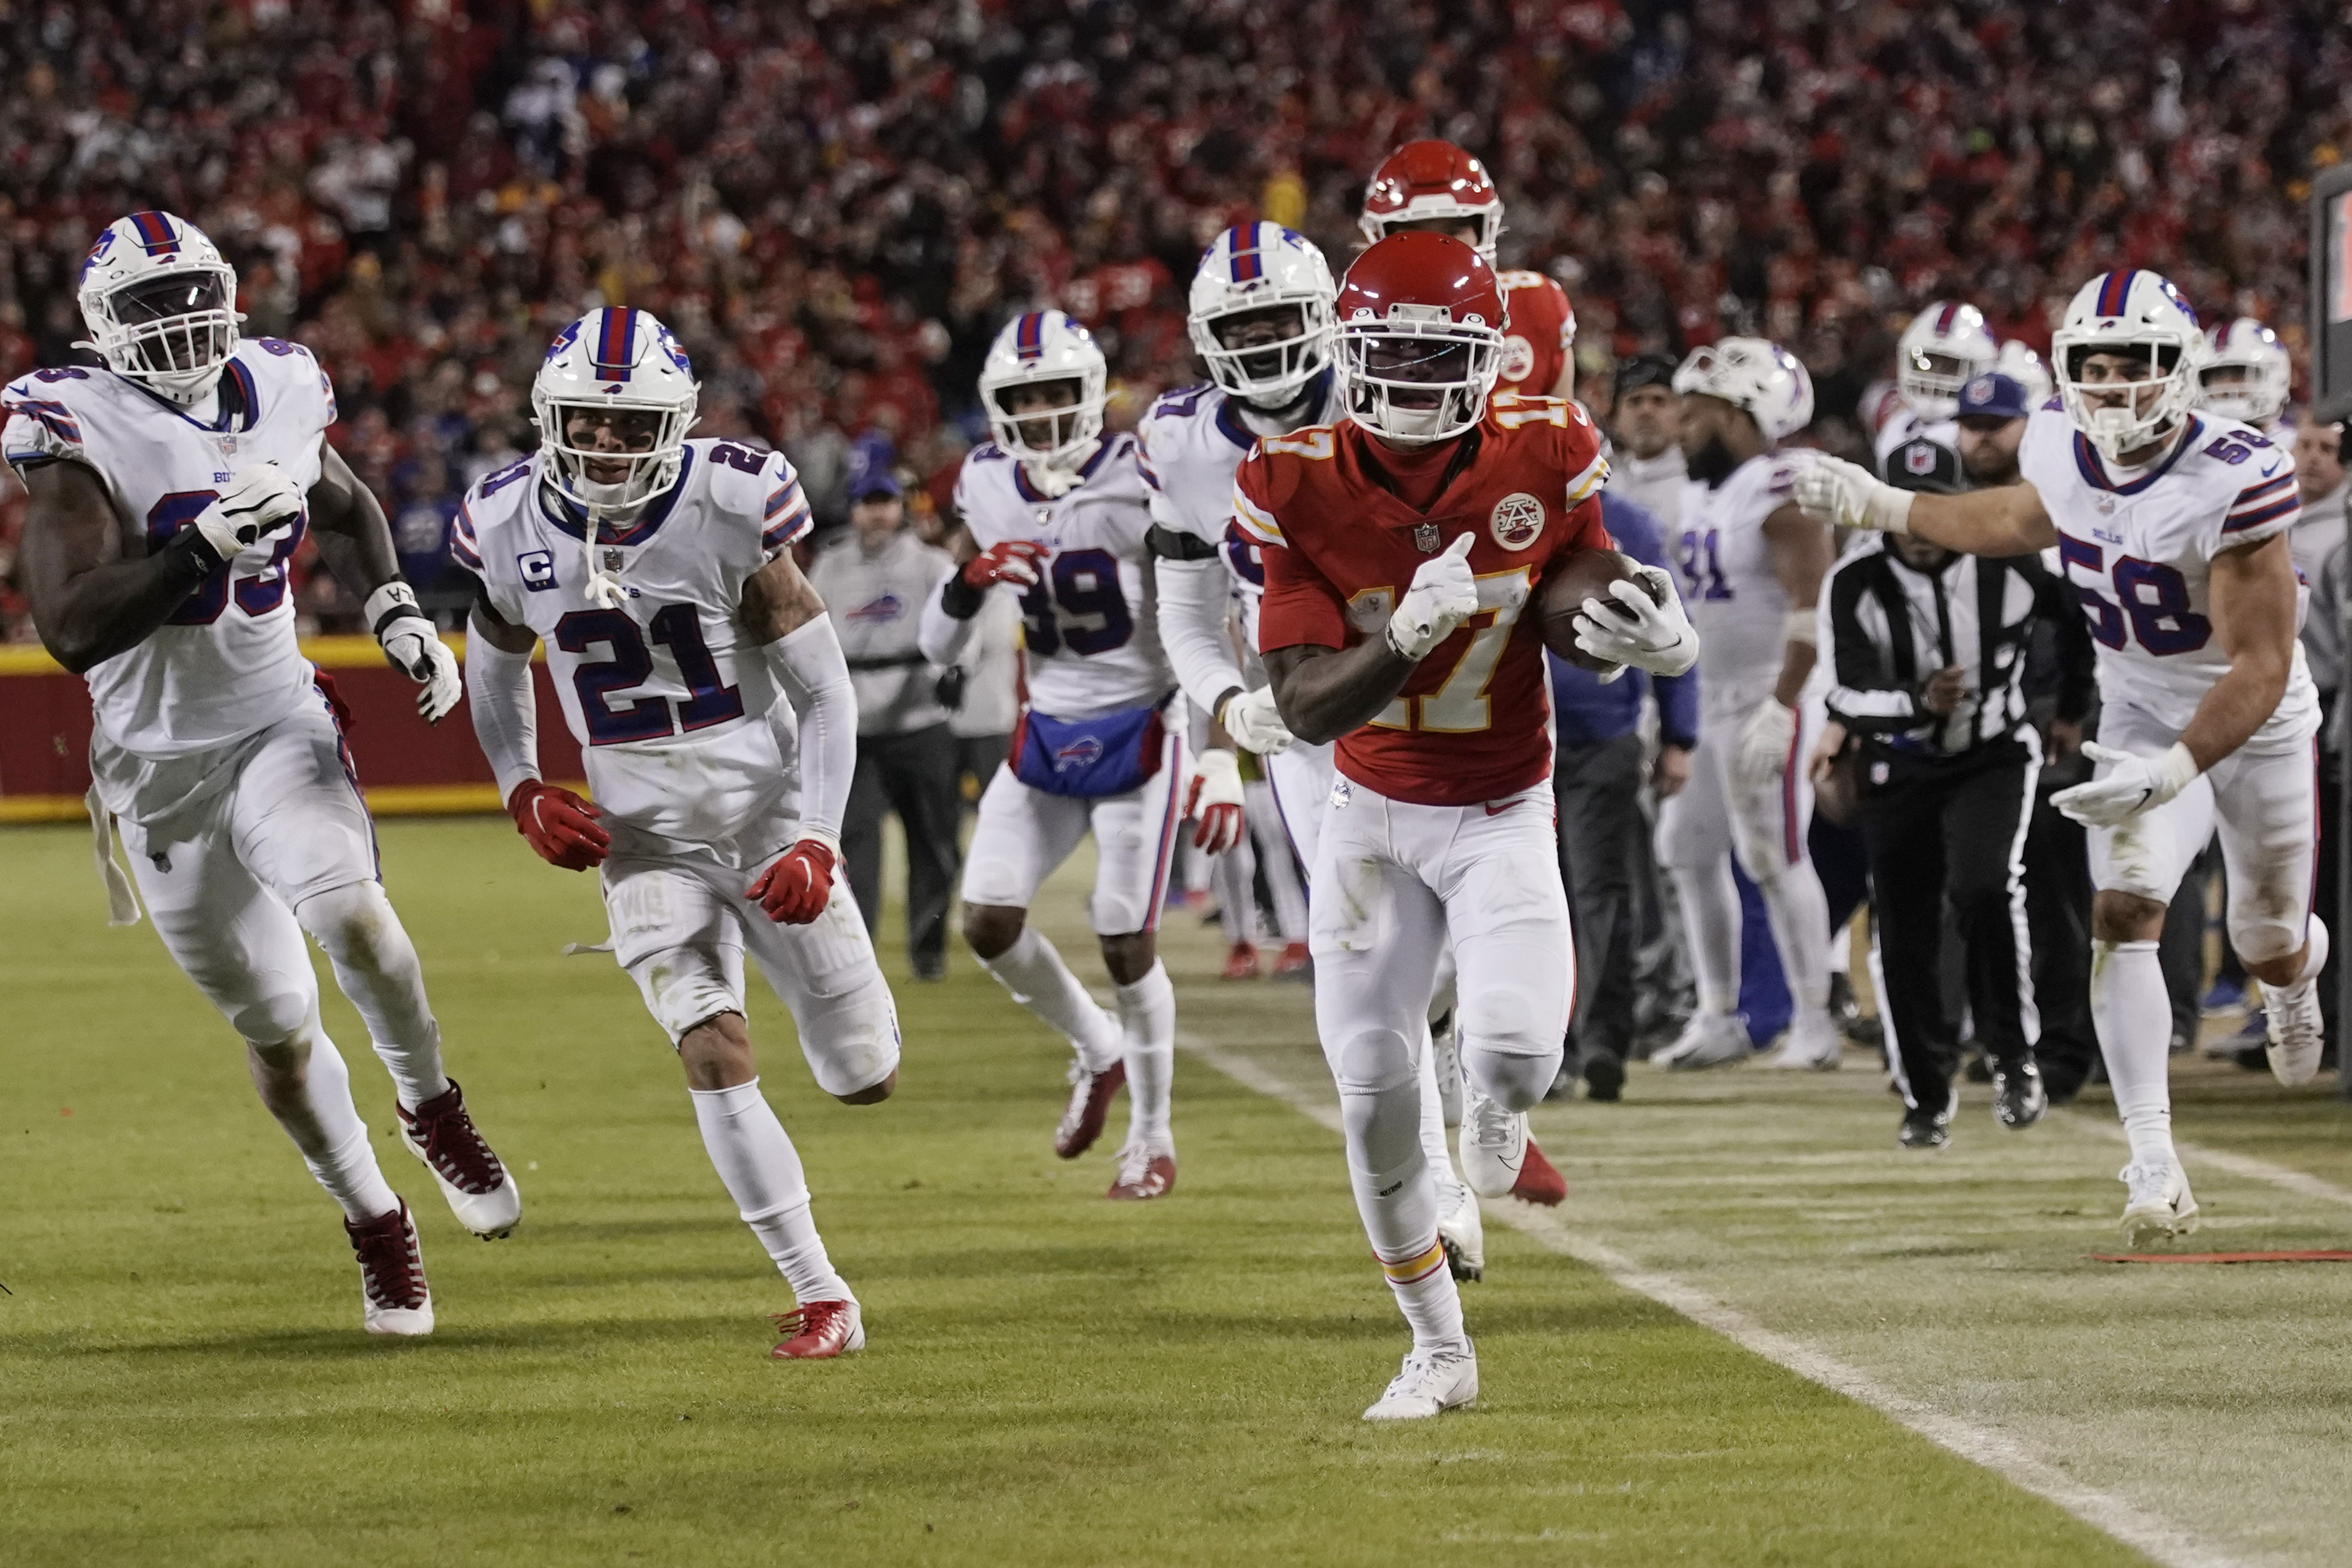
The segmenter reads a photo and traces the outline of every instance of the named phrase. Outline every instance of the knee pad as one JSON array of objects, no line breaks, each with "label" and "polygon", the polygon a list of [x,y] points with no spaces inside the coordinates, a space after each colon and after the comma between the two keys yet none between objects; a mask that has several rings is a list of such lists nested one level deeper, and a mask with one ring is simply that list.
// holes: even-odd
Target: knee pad
[{"label": "knee pad", "polygon": [[317,999],[315,992],[287,986],[268,986],[221,1008],[231,1026],[250,1046],[264,1047],[280,1046],[293,1041],[323,1038],[317,1027]]},{"label": "knee pad", "polygon": [[1405,1086],[1412,1087],[1418,1105],[1418,1080],[1413,1056],[1414,1042],[1392,1029],[1367,1029],[1348,1037],[1326,1052],[1340,1095],[1381,1095]]},{"label": "knee pad", "polygon": [[332,962],[381,970],[388,949],[407,947],[406,935],[380,885],[371,880],[350,883],[305,898],[294,912],[305,931],[325,950]]},{"label": "knee pad", "polygon": [[801,1044],[815,1081],[824,1091],[837,1098],[866,1090],[887,1079],[899,1065],[901,1040],[893,997],[878,973],[870,984],[839,996],[804,1003],[800,1024]]},{"label": "knee pad", "polygon": [[2263,911],[2253,910],[2242,915],[2233,909],[2225,921],[2231,946],[2244,963],[2262,963],[2290,957],[2302,949],[2306,940],[2312,943],[2319,964],[2314,965],[2314,972],[2326,962],[2328,938],[2327,931],[2315,913],[2308,918],[2307,932],[2289,917],[2265,918]]},{"label": "knee pad", "polygon": [[1525,1110],[1541,1102],[1557,1079],[1565,1055],[1561,1040],[1553,1039],[1547,1049],[1534,1053],[1519,1051],[1494,1041],[1465,1040],[1461,1050],[1465,1076],[1480,1092],[1512,1110]]}]

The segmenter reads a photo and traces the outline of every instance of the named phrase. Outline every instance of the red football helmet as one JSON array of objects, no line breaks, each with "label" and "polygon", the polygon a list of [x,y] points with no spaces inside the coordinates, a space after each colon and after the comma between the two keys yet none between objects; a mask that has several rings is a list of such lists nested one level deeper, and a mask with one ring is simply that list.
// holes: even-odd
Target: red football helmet
[{"label": "red football helmet", "polygon": [[1341,283],[1337,302],[1338,377],[1349,417],[1376,436],[1412,445],[1447,439],[1468,429],[1481,418],[1501,367],[1506,305],[1493,268],[1476,249],[1446,235],[1409,231],[1380,240],[1357,257]]},{"label": "red football helmet", "polygon": [[1375,172],[1366,192],[1360,226],[1369,241],[1377,243],[1391,233],[1391,226],[1437,218],[1465,219],[1476,225],[1478,235],[1475,248],[1492,264],[1503,223],[1503,202],[1480,161],[1459,147],[1445,141],[1425,140],[1406,143],[1390,155]]}]

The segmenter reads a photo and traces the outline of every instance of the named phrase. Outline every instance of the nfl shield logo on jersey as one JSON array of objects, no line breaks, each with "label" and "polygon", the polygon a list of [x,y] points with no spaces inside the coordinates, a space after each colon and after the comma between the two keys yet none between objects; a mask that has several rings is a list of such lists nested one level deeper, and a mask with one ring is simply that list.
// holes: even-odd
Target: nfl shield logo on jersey
[{"label": "nfl shield logo on jersey", "polygon": [[1541,502],[1533,495],[1520,490],[1507,496],[1496,504],[1490,518],[1491,532],[1496,542],[1506,550],[1516,552],[1525,550],[1534,543],[1543,531],[1545,517]]},{"label": "nfl shield logo on jersey", "polygon": [[1415,548],[1425,553],[1436,552],[1439,542],[1439,531],[1435,524],[1423,522],[1413,529],[1413,542]]},{"label": "nfl shield logo on jersey", "polygon": [[1931,474],[1935,469],[1937,454],[1934,448],[1924,441],[1907,444],[1905,449],[1905,463],[1907,471],[1915,475]]}]

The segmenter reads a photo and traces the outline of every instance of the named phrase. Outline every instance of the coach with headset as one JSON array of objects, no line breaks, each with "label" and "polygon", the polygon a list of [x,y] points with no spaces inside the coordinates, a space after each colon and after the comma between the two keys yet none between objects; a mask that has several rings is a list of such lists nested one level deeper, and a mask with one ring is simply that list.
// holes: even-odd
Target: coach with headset
[{"label": "coach with headset", "polygon": [[[2038,1035],[2020,855],[2042,754],[2022,688],[2029,641],[2039,621],[2057,627],[2063,650],[2060,719],[2078,720],[2090,705],[2094,665],[2084,621],[2063,585],[2033,557],[1990,559],[1957,553],[1911,535],[1872,538],[1833,568],[1821,595],[1822,644],[1832,652],[1836,683],[1827,700],[1830,714],[1857,738],[1859,818],[1868,852],[1897,1080],[1907,1107],[1897,1139],[1906,1149],[1937,1149],[1948,1142],[1958,1032],[1938,984],[1947,904],[1958,927],[1976,1035],[1994,1062],[1995,1113],[2001,1125],[2020,1129],[2041,1118],[2047,1102],[2033,1049]],[[1958,454],[1922,438],[1897,447],[1887,458],[1888,482],[1931,494],[1967,489]]]}]

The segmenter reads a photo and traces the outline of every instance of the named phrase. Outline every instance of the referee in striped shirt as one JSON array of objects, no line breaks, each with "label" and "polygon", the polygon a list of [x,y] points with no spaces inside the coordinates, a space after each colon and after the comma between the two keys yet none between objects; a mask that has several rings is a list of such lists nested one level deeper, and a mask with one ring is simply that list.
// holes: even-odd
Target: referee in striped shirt
[{"label": "referee in striped shirt", "polygon": [[[1994,1063],[1995,1116],[2012,1130],[2038,1121],[2047,1103],[2034,1054],[2039,1025],[2032,990],[2021,854],[2042,754],[2021,682],[2036,617],[2049,617],[2062,639],[2060,719],[2078,720],[2090,706],[2094,662],[2083,617],[2064,586],[2032,556],[1992,560],[1953,552],[1910,535],[1875,535],[1831,571],[1820,601],[1837,683],[1826,701],[1832,716],[1860,740],[1860,815],[1875,901],[1887,1014],[1906,1111],[1897,1139],[1907,1149],[1944,1147],[1956,1103],[1957,1023],[1947,1016],[1939,978],[1948,905],[1965,954],[1966,987],[1977,1037]],[[1888,482],[1911,489],[1947,494],[1966,489],[1956,453],[1924,438],[1898,447],[1886,459]]]}]

